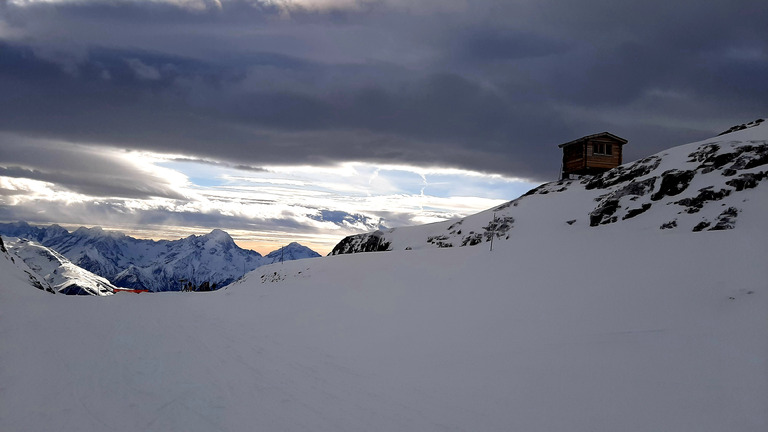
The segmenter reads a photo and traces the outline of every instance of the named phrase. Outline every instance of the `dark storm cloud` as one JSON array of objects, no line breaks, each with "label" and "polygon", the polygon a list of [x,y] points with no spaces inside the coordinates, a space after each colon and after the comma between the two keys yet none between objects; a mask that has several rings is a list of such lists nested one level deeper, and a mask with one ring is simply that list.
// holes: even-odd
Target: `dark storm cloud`
[{"label": "dark storm cloud", "polygon": [[177,199],[186,199],[169,182],[160,175],[140,169],[117,155],[117,151],[104,152],[60,142],[29,139],[7,134],[0,134],[0,176],[29,179],[52,183],[58,190],[67,190],[90,196],[101,197],[141,198],[159,197]]},{"label": "dark storm cloud", "polygon": [[483,63],[507,61],[549,56],[563,53],[569,50],[569,44],[565,42],[532,33],[514,32],[507,29],[473,28],[466,32],[456,35],[456,48],[454,52],[457,62],[476,63]]},{"label": "dark storm cloud", "polygon": [[479,0],[463,10],[451,2],[360,2],[361,8],[324,11],[293,9],[290,13],[252,1],[222,2],[223,9],[192,10],[154,2],[4,6],[0,20],[0,51],[0,129],[24,135],[183,154],[207,160],[252,166],[274,163],[331,163],[346,160],[451,166],[545,180],[555,177],[559,166],[558,143],[606,129],[631,140],[627,155],[646,155],[686,140],[704,138],[735,123],[754,119],[768,113],[768,44],[768,10],[761,1],[709,2],[512,2]]}]

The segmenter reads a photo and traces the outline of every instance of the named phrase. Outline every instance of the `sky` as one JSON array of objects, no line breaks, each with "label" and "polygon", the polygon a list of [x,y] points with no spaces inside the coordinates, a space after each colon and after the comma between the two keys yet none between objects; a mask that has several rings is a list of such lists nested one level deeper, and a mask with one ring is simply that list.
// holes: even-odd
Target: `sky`
[{"label": "sky", "polygon": [[473,0],[0,0],[0,220],[106,227],[144,238],[176,238],[222,228],[242,246],[264,253],[295,240],[325,254],[344,236],[364,231],[432,222],[467,215],[515,198],[540,183],[557,179],[561,158],[557,144],[605,130],[630,140],[624,154],[626,162],[681,144],[711,137],[733,125],[768,116],[768,9],[763,1]]}]

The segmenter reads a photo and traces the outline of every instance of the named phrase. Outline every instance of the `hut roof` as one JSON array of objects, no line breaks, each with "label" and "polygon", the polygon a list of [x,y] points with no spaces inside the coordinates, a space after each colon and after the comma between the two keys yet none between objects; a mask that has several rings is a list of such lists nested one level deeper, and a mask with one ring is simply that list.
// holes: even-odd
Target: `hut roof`
[{"label": "hut roof", "polygon": [[608,132],[602,132],[595,134],[586,136],[558,145],[559,148],[562,148],[568,145],[575,144],[592,139],[601,137],[605,137],[610,138],[622,144],[625,144],[629,141],[625,139],[612,134]]}]

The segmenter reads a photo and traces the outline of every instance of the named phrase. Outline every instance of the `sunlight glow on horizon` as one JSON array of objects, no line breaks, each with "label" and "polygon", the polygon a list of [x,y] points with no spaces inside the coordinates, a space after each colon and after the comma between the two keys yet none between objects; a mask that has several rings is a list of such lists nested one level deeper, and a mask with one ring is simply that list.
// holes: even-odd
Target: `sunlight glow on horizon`
[{"label": "sunlight glow on horizon", "polygon": [[[521,179],[450,168],[347,162],[324,166],[309,165],[248,167],[234,166],[222,161],[200,160],[181,155],[160,154],[143,151],[124,151],[73,145],[70,151],[87,153],[119,168],[120,181],[129,184],[145,196],[100,196],[74,191],[56,183],[12,177],[0,177],[0,188],[9,191],[2,201],[10,209],[7,213],[32,223],[55,223],[70,228],[99,226],[135,237],[156,240],[170,240],[207,233],[216,228],[226,230],[239,245],[265,254],[295,240],[325,255],[345,236],[378,229],[435,222],[467,216],[518,197],[536,185]],[[92,180],[98,183],[99,176],[111,176],[111,170],[102,168]],[[153,196],[156,190],[165,196]]]}]

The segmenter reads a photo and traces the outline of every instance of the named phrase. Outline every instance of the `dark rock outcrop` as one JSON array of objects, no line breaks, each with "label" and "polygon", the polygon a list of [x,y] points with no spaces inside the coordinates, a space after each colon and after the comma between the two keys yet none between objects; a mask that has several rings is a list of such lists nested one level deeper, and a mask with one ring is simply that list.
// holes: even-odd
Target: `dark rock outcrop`
[{"label": "dark rock outcrop", "polygon": [[767,173],[762,171],[757,173],[746,173],[742,174],[738,177],[733,179],[726,182],[726,185],[734,187],[736,191],[741,191],[747,189],[755,188],[759,182],[768,177]]},{"label": "dark rock outcrop", "polygon": [[640,208],[632,209],[628,210],[627,213],[622,219],[623,220],[629,219],[639,215],[650,209],[652,205],[649,203],[644,203]]},{"label": "dark rock outcrop", "polygon": [[758,125],[764,121],[764,119],[757,119],[757,120],[747,123],[734,126],[723,132],[717,135],[720,136],[730,133],[746,129],[750,127],[753,127]]},{"label": "dark rock outcrop", "polygon": [[383,239],[384,235],[382,231],[378,230],[372,233],[359,234],[345,237],[334,247],[330,254],[331,255],[335,255],[365,252],[385,251],[389,250],[390,243]]},{"label": "dark rock outcrop", "polygon": [[661,183],[658,191],[651,196],[651,200],[657,201],[667,196],[674,196],[683,192],[688,186],[695,175],[695,171],[691,170],[669,170],[662,173]]},{"label": "dark rock outcrop", "polygon": [[733,229],[735,226],[736,219],[738,215],[739,211],[736,207],[729,207],[720,214],[717,218],[716,225],[708,230],[711,231]]},{"label": "dark rock outcrop", "polygon": [[731,191],[730,189],[722,189],[718,191],[714,191],[711,186],[700,190],[697,196],[690,198],[685,198],[675,202],[676,204],[687,207],[683,210],[688,213],[697,213],[704,205],[707,202],[720,200],[730,195]]}]

